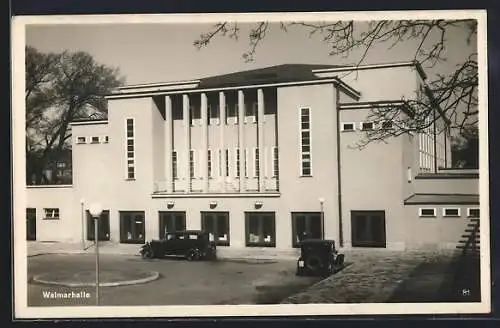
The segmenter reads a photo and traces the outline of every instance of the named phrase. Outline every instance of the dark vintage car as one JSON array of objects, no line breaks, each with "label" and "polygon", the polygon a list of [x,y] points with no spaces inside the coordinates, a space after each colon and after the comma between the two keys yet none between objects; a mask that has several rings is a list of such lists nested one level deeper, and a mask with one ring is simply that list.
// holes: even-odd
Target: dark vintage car
[{"label": "dark vintage car", "polygon": [[143,258],[157,258],[167,256],[175,256],[184,257],[190,261],[205,260],[213,260],[217,259],[215,242],[211,240],[209,232],[207,232],[196,230],[184,230],[186,231],[171,232],[167,232],[164,239],[152,240],[141,247],[140,252]]},{"label": "dark vintage car", "polygon": [[301,250],[301,254],[297,262],[297,275],[327,276],[333,273],[344,265],[344,254],[339,254],[335,246],[335,241],[331,240],[315,239],[304,239],[299,244]]}]

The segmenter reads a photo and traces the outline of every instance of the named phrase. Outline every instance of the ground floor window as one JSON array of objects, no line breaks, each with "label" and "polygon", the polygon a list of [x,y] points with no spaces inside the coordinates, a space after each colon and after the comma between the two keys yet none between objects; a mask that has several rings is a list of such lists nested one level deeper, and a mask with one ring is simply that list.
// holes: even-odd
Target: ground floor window
[{"label": "ground floor window", "polygon": [[[98,220],[98,232],[99,236],[98,241],[110,241],[110,227],[109,214],[109,210],[104,210]],[[89,211],[86,211],[87,223],[87,240],[91,241],[95,241],[95,219],[91,215]]]},{"label": "ground floor window", "polygon": [[31,241],[36,240],[36,209],[34,208],[27,208],[26,211],[26,239]]},{"label": "ground floor window", "polygon": [[323,220],[321,212],[293,212],[292,215],[292,232],[293,238],[292,243],[293,247],[299,247],[299,242],[306,238],[323,239]]},{"label": "ground floor window", "polygon": [[145,239],[145,216],[144,212],[140,211],[120,211],[120,243],[126,243],[137,244],[144,243]]},{"label": "ground floor window", "polygon": [[276,243],[275,218],[275,212],[245,212],[246,230],[246,246],[253,247],[275,247]]},{"label": "ground floor window", "polygon": [[167,232],[173,232],[186,230],[186,212],[164,212],[159,212],[159,223],[160,239],[164,239]]},{"label": "ground floor window", "polygon": [[209,232],[218,246],[230,246],[229,233],[229,212],[201,212],[201,226],[203,231]]},{"label": "ground floor window", "polygon": [[386,234],[385,211],[351,211],[351,227],[352,247],[386,247]]}]

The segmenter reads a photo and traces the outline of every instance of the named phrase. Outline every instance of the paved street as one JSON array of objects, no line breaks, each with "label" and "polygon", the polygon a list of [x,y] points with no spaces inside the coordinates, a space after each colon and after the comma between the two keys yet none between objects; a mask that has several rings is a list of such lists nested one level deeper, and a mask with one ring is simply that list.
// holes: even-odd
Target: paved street
[{"label": "paved street", "polygon": [[[295,277],[295,261],[286,260],[280,261],[244,261],[190,262],[178,259],[164,259],[144,260],[137,256],[127,255],[114,255],[102,254],[100,263],[102,271],[121,271],[134,270],[155,271],[161,274],[159,279],[143,284],[101,288],[101,305],[188,305],[278,303],[283,299],[317,282],[317,278]],[[95,305],[94,288],[48,286],[30,283],[28,301],[29,306],[86,305]],[[95,259],[91,254],[55,254],[30,257],[28,262],[29,278],[48,272],[63,276],[68,271],[86,271],[94,269]],[[89,298],[47,299],[47,292],[70,292],[83,294],[88,293]]]}]

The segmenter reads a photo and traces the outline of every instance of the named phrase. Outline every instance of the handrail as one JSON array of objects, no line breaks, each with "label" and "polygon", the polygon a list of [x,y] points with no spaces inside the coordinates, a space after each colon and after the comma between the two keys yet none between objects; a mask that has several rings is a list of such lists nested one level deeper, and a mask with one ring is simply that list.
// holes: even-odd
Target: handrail
[{"label": "handrail", "polygon": [[472,250],[475,252],[477,250],[476,245],[476,241],[477,237],[476,236],[480,226],[479,221],[480,220],[478,220],[475,225],[472,232],[471,233],[467,240],[466,244],[465,244],[461,254],[462,256],[466,256],[469,249],[472,244]]}]

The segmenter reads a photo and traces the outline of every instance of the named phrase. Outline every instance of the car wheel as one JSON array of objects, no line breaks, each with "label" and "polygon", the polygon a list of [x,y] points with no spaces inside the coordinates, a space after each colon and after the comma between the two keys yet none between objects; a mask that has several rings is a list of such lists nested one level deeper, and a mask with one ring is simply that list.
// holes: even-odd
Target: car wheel
[{"label": "car wheel", "polygon": [[321,258],[317,256],[310,256],[306,261],[306,267],[312,272],[318,273],[321,268],[322,268],[323,264]]},{"label": "car wheel", "polygon": [[200,260],[200,254],[199,250],[195,249],[191,249],[188,253],[186,258],[190,261],[196,261]]},{"label": "car wheel", "polygon": [[335,260],[335,265],[338,266],[343,266],[344,264],[345,257],[344,254],[341,254],[337,255],[337,256]]},{"label": "car wheel", "polygon": [[145,249],[142,254],[142,258],[147,259],[152,259],[154,256],[153,251],[150,249]]}]

